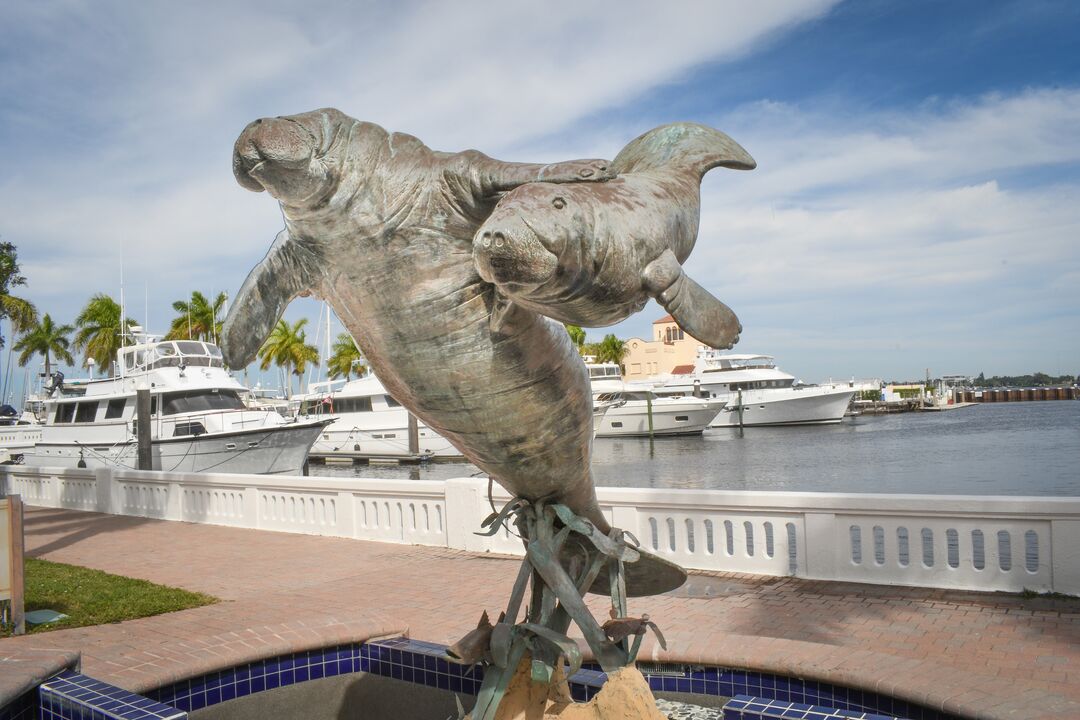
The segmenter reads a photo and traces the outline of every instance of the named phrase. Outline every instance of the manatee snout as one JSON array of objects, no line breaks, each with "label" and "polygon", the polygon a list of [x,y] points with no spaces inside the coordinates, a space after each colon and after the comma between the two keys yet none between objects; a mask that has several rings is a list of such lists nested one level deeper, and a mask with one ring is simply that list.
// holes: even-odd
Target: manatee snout
[{"label": "manatee snout", "polygon": [[256,192],[265,190],[280,200],[294,204],[311,198],[327,188],[331,180],[328,169],[320,156],[320,150],[325,143],[319,122],[305,122],[305,116],[263,118],[250,123],[241,134],[234,145],[233,162],[234,175],[241,186]]},{"label": "manatee snout", "polygon": [[535,287],[550,279],[558,270],[558,258],[542,241],[540,237],[520,218],[511,216],[494,222],[490,221],[484,224],[474,238],[473,253],[476,266],[483,280],[502,286],[507,285],[514,287]]}]

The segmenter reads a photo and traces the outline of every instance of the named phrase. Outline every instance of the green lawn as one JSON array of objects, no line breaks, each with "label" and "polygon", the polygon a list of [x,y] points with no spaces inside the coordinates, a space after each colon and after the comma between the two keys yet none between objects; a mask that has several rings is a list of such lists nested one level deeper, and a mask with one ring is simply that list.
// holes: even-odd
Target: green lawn
[{"label": "green lawn", "polygon": [[[30,633],[116,622],[166,613],[216,603],[218,599],[204,594],[154,584],[148,581],[129,578],[81,567],[28,558],[25,562],[25,608],[27,612],[40,609],[50,609],[70,616],[57,622],[27,627]],[[1,627],[0,637],[10,636],[12,627]]]}]

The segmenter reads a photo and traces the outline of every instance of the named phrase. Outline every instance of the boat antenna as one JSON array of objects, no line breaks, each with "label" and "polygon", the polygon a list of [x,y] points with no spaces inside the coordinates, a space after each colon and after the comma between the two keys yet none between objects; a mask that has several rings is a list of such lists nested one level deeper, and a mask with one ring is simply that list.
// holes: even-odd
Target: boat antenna
[{"label": "boat antenna", "polygon": [[[123,247],[123,242],[121,239],[120,248],[120,330],[121,341],[120,346],[122,349],[125,345],[127,327],[126,322],[126,311],[124,287],[124,270]],[[118,362],[119,358],[116,359],[119,369],[120,377],[122,380],[125,376],[123,362]]]}]

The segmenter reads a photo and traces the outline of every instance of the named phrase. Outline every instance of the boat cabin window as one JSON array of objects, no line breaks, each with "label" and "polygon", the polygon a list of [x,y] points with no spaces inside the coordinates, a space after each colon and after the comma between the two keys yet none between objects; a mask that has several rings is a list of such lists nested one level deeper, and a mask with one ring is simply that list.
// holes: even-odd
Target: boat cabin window
[{"label": "boat cabin window", "polygon": [[372,401],[371,397],[354,397],[352,398],[336,398],[332,404],[332,412],[337,413],[364,412],[372,412]]},{"label": "boat cabin window", "polygon": [[73,422],[75,415],[76,404],[73,402],[57,403],[54,418],[54,423],[69,423]]},{"label": "boat cabin window", "polygon": [[791,387],[793,383],[793,379],[777,379],[775,380],[764,380],[741,382],[729,383],[729,391],[776,388],[784,388]]},{"label": "boat cabin window", "polygon": [[620,368],[614,365],[603,365],[599,366],[593,366],[588,368],[590,379],[615,378],[621,378]]},{"label": "boat cabin window", "polygon": [[174,428],[173,437],[184,436],[197,436],[206,433],[205,426],[200,422],[182,422],[176,424]]},{"label": "boat cabin window", "polygon": [[164,393],[162,397],[162,411],[164,415],[172,415],[181,413],[244,409],[245,405],[236,391],[219,389],[205,389],[180,392]]},{"label": "boat cabin window", "polygon": [[90,423],[94,421],[96,417],[98,406],[98,402],[78,402],[75,418],[75,423]]},{"label": "boat cabin window", "polygon": [[109,400],[105,415],[105,419],[113,419],[122,417],[126,406],[126,399],[122,398],[117,398],[115,399]]},{"label": "boat cabin window", "polygon": [[384,398],[386,403],[388,407],[401,407],[401,405],[396,399],[389,395],[385,395]]}]

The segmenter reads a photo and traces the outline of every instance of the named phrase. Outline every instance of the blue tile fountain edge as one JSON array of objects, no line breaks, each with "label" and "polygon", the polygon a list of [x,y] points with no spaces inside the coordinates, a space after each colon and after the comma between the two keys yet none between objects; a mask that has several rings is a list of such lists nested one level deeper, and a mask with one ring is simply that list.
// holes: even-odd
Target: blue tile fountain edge
[{"label": "blue tile fountain edge", "polygon": [[368,660],[362,656],[363,645],[357,643],[279,656],[186,680],[157,690],[148,694],[158,700],[189,712],[252,694],[307,681],[368,670]]},{"label": "blue tile fountain edge", "polygon": [[738,694],[723,706],[723,720],[770,720],[774,718],[785,720],[905,720],[896,717],[850,710],[841,710],[837,708],[782,701]]},{"label": "blue tile fountain edge", "polygon": [[[461,666],[446,660],[445,645],[401,637],[364,643],[349,644],[277,657],[210,674],[161,689],[148,695],[162,702],[189,711],[259,692],[308,680],[362,671],[466,695],[477,695],[483,679],[483,668],[479,666]],[[728,697],[744,696],[757,698],[759,703],[774,701],[790,711],[792,704],[815,706],[818,713],[825,709],[860,714],[875,713],[912,720],[951,720],[954,716],[871,692],[811,681],[731,668],[686,666],[677,664],[655,665],[643,663],[640,668],[653,690]],[[596,666],[586,666],[570,679],[571,694],[577,702],[590,700],[606,681],[606,675]]]},{"label": "blue tile fountain edge", "polygon": [[41,684],[38,689],[39,713],[40,720],[186,720],[187,713],[143,696],[72,671],[65,671]]}]

